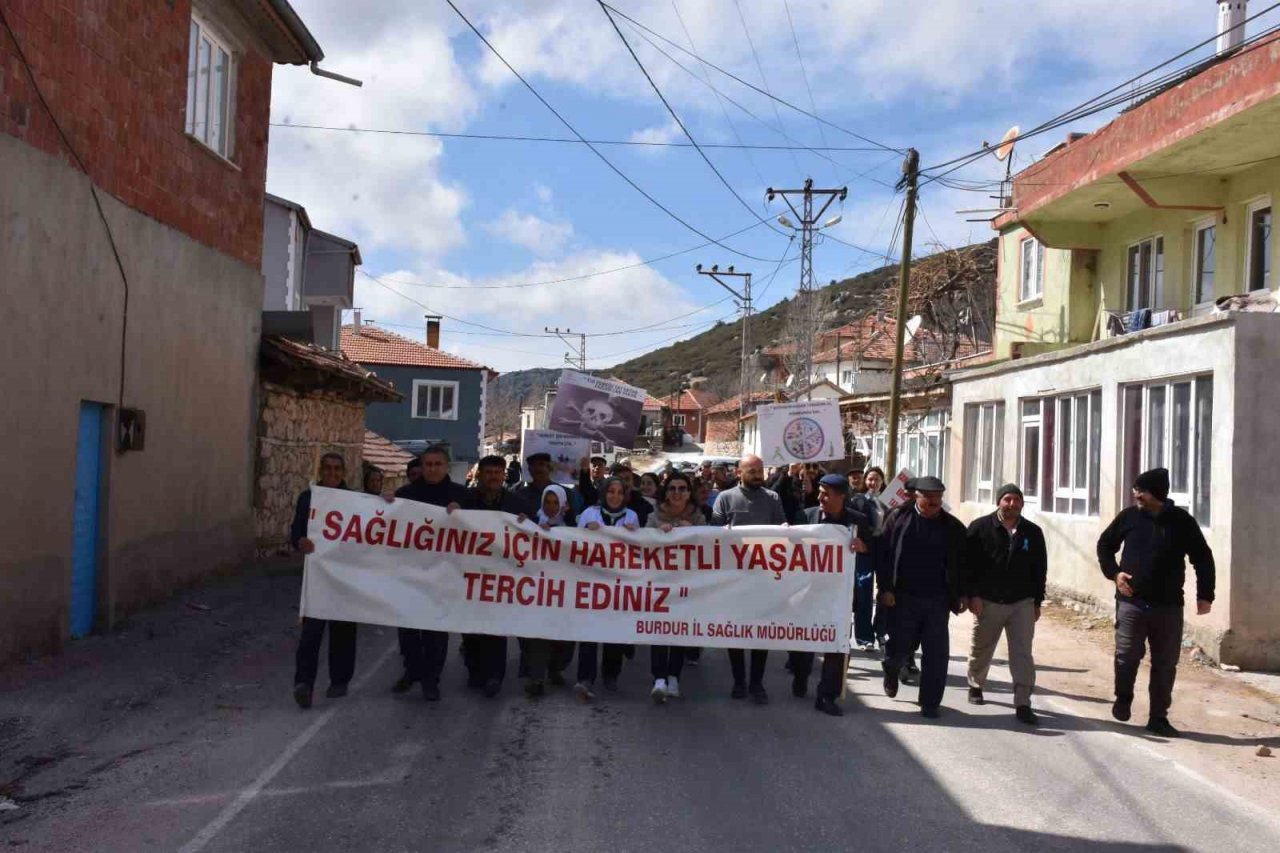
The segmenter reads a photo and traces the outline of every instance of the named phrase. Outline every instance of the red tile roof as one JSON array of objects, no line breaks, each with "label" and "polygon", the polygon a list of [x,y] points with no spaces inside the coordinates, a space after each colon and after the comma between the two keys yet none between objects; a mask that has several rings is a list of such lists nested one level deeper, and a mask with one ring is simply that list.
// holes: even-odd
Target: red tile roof
[{"label": "red tile roof", "polygon": [[425,344],[368,324],[362,324],[358,334],[353,326],[347,325],[341,328],[341,350],[349,359],[364,364],[373,364],[465,369],[486,369],[484,366],[428,346]]},{"label": "red tile roof", "polygon": [[395,402],[404,398],[391,384],[381,380],[372,372],[340,353],[331,352],[312,343],[293,340],[280,335],[267,335],[262,338],[259,353],[259,374],[261,378],[297,389],[320,389],[340,391],[350,398],[371,401]]},{"label": "red tile roof", "polygon": [[709,391],[698,389],[686,389],[681,394],[675,408],[680,411],[699,410],[705,409],[718,402],[718,396]]},{"label": "red tile roof", "polygon": [[[705,410],[704,415],[728,413],[736,414],[739,408],[739,404],[743,395],[739,394],[723,401]],[[772,401],[774,395],[770,392],[760,391],[751,393],[749,403],[757,404]]]},{"label": "red tile roof", "polygon": [[386,438],[370,430],[365,430],[362,455],[363,461],[386,473],[403,474],[407,463],[414,458],[413,454],[404,450]]}]

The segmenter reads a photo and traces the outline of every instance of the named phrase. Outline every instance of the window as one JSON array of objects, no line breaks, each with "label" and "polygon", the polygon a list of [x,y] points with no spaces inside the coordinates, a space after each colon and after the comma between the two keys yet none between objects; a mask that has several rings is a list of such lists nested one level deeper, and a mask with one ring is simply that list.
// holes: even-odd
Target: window
[{"label": "window", "polygon": [[683,414],[674,414],[672,419],[675,426],[680,427],[685,426],[686,422],[686,416]]},{"label": "window", "polygon": [[413,380],[413,417],[424,419],[458,420],[457,404],[458,392],[458,382],[424,380]]},{"label": "window", "polygon": [[1142,241],[1129,247],[1127,269],[1127,310],[1154,309],[1163,290],[1164,254],[1163,237],[1157,236]]},{"label": "window", "polygon": [[1038,503],[1041,489],[1041,463],[1043,452],[1044,417],[1042,399],[1022,400],[1020,447],[1019,485],[1023,492],[1025,500],[1030,503]]},{"label": "window", "polygon": [[877,424],[877,431],[871,439],[872,451],[869,462],[893,471],[891,477],[904,468],[916,476],[933,475],[945,478],[950,430],[950,412],[946,410],[935,410],[924,414],[916,412],[902,415],[899,421],[897,459],[894,465],[886,461],[887,449],[887,423],[882,420]]},{"label": "window", "polygon": [[843,388],[852,388],[854,380],[854,371],[850,369],[848,370],[842,370],[840,384]]},{"label": "window", "polygon": [[205,21],[193,15],[190,26],[186,116],[185,131],[223,157],[230,157],[232,108],[234,85],[234,55],[227,43],[214,33]]},{"label": "window", "polygon": [[965,500],[986,503],[994,502],[995,491],[1002,483],[1004,403],[994,402],[965,406],[964,474],[964,490]]},{"label": "window", "polygon": [[1266,290],[1270,288],[1272,213],[1271,201],[1267,200],[1250,206],[1248,213],[1248,235],[1247,278],[1250,290],[1255,291]]},{"label": "window", "polygon": [[1044,246],[1034,238],[1026,238],[1021,241],[1020,245],[1021,267],[1019,301],[1024,302],[1040,297],[1043,293],[1044,275]]},{"label": "window", "polygon": [[1168,468],[1170,477],[1170,498],[1177,504],[1189,509],[1201,525],[1207,526],[1210,518],[1211,448],[1213,389],[1211,376],[1197,377],[1126,386],[1123,392],[1124,416],[1123,420],[1124,488],[1128,489],[1141,471],[1159,467]]},{"label": "window", "polygon": [[1054,398],[1056,430],[1055,440],[1056,450],[1052,510],[1059,513],[1077,515],[1098,515],[1101,423],[1101,391],[1093,391]]},{"label": "window", "polygon": [[1216,222],[1211,220],[1195,227],[1193,268],[1194,304],[1202,304],[1212,302],[1215,298],[1216,240]]}]

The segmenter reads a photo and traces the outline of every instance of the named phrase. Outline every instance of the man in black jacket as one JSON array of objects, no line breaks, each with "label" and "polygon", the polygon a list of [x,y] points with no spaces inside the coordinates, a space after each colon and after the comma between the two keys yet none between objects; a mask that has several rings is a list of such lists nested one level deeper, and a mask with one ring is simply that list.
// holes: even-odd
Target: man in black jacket
[{"label": "man in black jacket", "polygon": [[[440,700],[439,680],[447,655],[448,633],[444,631],[424,630],[403,627],[398,629],[400,649],[404,658],[405,672],[392,688],[395,693],[407,692],[415,681],[420,682],[424,698],[429,701]],[[434,445],[427,448],[420,456],[420,474],[395,492],[397,498],[412,500],[438,507],[458,509],[466,498],[466,489],[449,478],[449,455],[443,446]]]},{"label": "man in black jacket", "polygon": [[[1185,560],[1189,558],[1196,572],[1197,615],[1208,615],[1214,599],[1215,567],[1213,556],[1195,519],[1167,498],[1170,486],[1168,470],[1161,468],[1139,474],[1132,488],[1135,505],[1124,509],[1101,535],[1096,546],[1102,573],[1116,585],[1115,700],[1111,714],[1119,721],[1129,720],[1137,671],[1148,643],[1152,654],[1149,684],[1150,713],[1146,730],[1167,738],[1180,734],[1167,721],[1181,645],[1184,606]],[[1119,565],[1115,555],[1123,547]]]},{"label": "man in black jacket", "polygon": [[[462,508],[495,511],[513,515],[522,521],[537,510],[528,505],[522,497],[505,488],[505,463],[501,456],[488,456],[481,459],[477,465],[479,486],[468,491]],[[498,695],[505,677],[507,658],[507,637],[482,634],[465,634],[464,639],[464,659],[468,672],[468,687],[482,689],[490,699]]]},{"label": "man in black jacket", "polygon": [[[326,692],[326,698],[339,698],[347,695],[349,683],[354,673],[356,653],[357,625],[353,622],[303,617],[301,634],[296,654],[293,696],[302,709],[310,708],[318,666],[319,650],[327,626],[329,633],[329,671],[330,685]],[[290,532],[290,542],[292,547],[305,555],[314,552],[314,544],[306,535],[311,512],[311,489],[307,488],[298,497]],[[327,488],[346,489],[344,457],[336,452],[328,452],[321,457],[318,484]]]},{"label": "man in black jacket", "polygon": [[[838,474],[827,474],[820,480],[818,488],[818,506],[800,512],[795,518],[796,524],[836,524],[850,530],[852,550],[856,553],[867,551],[867,546],[862,537],[871,538],[871,527],[869,519],[849,506],[849,485],[846,477]],[[829,651],[824,653],[823,665],[815,699],[815,709],[832,716],[843,716],[843,710],[836,702],[842,691],[847,671],[847,654]],[[814,652],[789,652],[789,663],[793,675],[792,692],[798,699],[806,695],[814,660]],[[848,622],[842,627],[848,637]]]},{"label": "man in black jacket", "polygon": [[900,670],[918,642],[922,652],[919,700],[923,717],[936,719],[944,692],[949,656],[949,614],[962,612],[968,606],[961,594],[966,531],[963,524],[942,508],[943,482],[934,476],[917,478],[915,505],[888,517],[879,545],[882,551],[876,565],[882,603],[886,608],[890,637],[884,665],[884,693],[893,698],[897,693]]},{"label": "man in black jacket", "polygon": [[1042,529],[1022,516],[1024,501],[1022,491],[1014,484],[1007,484],[998,491],[996,512],[976,519],[968,528],[968,545],[963,589],[975,618],[968,664],[968,699],[971,704],[984,705],[983,690],[994,651],[1002,633],[1006,635],[1010,670],[1013,680],[1015,713],[1018,720],[1028,725],[1036,725],[1038,720],[1031,707],[1031,696],[1035,681],[1035,668],[1032,650],[1035,626],[1040,616],[1047,578],[1047,552]]}]

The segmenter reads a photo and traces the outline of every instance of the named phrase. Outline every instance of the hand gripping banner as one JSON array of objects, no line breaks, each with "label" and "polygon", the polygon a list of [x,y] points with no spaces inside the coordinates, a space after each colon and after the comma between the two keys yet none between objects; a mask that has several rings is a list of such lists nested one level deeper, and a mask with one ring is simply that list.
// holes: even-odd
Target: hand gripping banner
[{"label": "hand gripping banner", "polygon": [[690,526],[666,533],[656,530],[543,528],[498,512],[447,510],[407,500],[393,501],[349,491],[313,487],[308,535],[316,549],[306,560],[300,611],[304,616],[443,631],[600,642],[813,651],[847,651],[854,576],[849,530],[835,525],[723,528]]}]

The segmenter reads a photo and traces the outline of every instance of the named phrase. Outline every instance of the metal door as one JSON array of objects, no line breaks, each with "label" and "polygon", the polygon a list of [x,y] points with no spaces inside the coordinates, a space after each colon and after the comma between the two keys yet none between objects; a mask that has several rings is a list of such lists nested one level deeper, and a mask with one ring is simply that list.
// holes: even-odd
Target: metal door
[{"label": "metal door", "polygon": [[102,472],[102,433],[103,405],[83,401],[80,407],[74,497],[70,633],[73,638],[82,637],[90,633],[93,627],[97,600],[100,483]]}]

